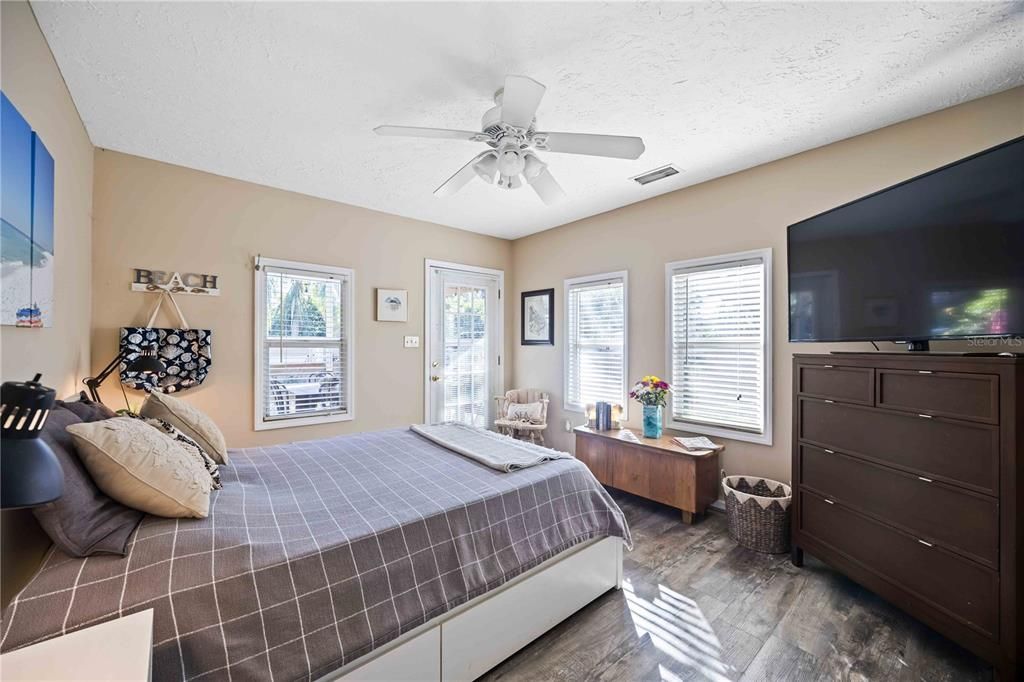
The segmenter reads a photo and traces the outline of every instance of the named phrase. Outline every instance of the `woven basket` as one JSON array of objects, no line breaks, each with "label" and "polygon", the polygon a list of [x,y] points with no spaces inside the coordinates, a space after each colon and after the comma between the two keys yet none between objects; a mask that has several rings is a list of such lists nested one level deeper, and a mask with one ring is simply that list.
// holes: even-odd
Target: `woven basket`
[{"label": "woven basket", "polygon": [[729,530],[731,536],[741,545],[755,551],[774,554],[788,552],[790,547],[789,509],[792,496],[791,487],[773,480],[757,477],[729,476],[723,478]]}]

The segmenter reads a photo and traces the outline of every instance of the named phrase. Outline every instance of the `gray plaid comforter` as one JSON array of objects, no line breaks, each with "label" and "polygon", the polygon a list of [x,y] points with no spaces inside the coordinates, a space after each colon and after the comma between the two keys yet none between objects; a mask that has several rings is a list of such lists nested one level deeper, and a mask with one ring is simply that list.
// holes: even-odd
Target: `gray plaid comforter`
[{"label": "gray plaid comforter", "polygon": [[224,489],[213,494],[210,517],[202,520],[146,517],[132,538],[127,557],[97,556],[79,560],[54,549],[34,578],[4,612],[1,648],[5,651],[140,610],[155,608],[154,679],[302,680],[321,676],[584,540],[612,536],[630,539],[622,512],[581,462],[571,458],[511,473],[499,473],[402,429],[231,452],[231,466],[221,468]]}]

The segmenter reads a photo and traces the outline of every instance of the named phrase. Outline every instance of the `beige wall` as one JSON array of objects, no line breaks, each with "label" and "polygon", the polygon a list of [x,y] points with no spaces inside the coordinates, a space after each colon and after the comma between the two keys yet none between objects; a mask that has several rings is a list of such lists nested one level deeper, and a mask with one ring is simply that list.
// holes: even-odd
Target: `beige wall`
[{"label": "beige wall", "polygon": [[[670,261],[769,247],[773,248],[774,442],[771,447],[728,440],[723,463],[728,472],[762,475],[785,481],[790,480],[791,396],[791,355],[796,352],[826,352],[833,349],[871,350],[870,344],[788,344],[785,235],[787,225],[1007,140],[1024,134],[1024,88],[1018,88],[649,200],[515,241],[513,245],[514,298],[520,291],[552,287],[556,289],[556,346],[514,346],[512,361],[515,386],[542,388],[552,393],[550,441],[555,447],[571,449],[574,440],[561,426],[568,416],[576,425],[583,422],[581,414],[562,411],[562,374],[565,324],[563,282],[564,278],[624,269],[629,270],[629,376],[631,380],[648,373],[665,374],[664,265]],[[629,423],[639,425],[640,409],[631,406]],[[513,326],[519,328],[519,309],[516,305]]]},{"label": "beige wall", "polygon": [[[153,297],[129,289],[133,267],[218,274],[220,297],[178,296],[190,326],[213,329],[213,368],[203,385],[181,394],[222,426],[230,447],[283,442],[405,425],[423,420],[423,349],[404,349],[403,335],[423,335],[424,259],[437,259],[505,270],[507,287],[511,287],[511,242],[275,189],[109,151],[95,151],[93,311],[93,367],[98,370],[115,355],[119,327],[145,323]],[[256,255],[354,268],[356,284],[356,419],[349,422],[257,432],[253,430],[253,259]],[[377,287],[409,290],[410,314],[408,323],[375,322],[374,291]],[[115,377],[102,387],[105,402],[116,408],[125,405]],[[133,405],[140,403],[143,394],[129,394]],[[513,335],[508,327],[506,350]]]},{"label": "beige wall", "polygon": [[[0,378],[4,381],[29,379],[34,372],[43,372],[43,383],[56,389],[59,397],[75,392],[89,365],[91,286],[91,221],[93,169],[93,147],[27,2],[4,2],[0,4],[0,87],[40,136],[55,160],[55,299],[53,327],[40,330],[0,326]],[[3,604],[10,598],[9,586],[24,578],[25,571],[32,571],[48,543],[27,511],[3,512],[2,541]]]}]

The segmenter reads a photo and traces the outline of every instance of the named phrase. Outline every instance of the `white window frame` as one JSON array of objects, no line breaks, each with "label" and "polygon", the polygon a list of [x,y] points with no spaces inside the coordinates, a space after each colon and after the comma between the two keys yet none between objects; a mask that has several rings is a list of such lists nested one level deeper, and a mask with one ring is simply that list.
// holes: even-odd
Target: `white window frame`
[{"label": "white window frame", "polygon": [[[255,269],[254,284],[254,361],[255,371],[254,429],[257,431],[350,421],[355,418],[355,298],[355,270],[348,268],[261,257],[254,258]],[[343,413],[322,415],[283,417],[272,420],[264,420],[264,389],[263,348],[266,327],[265,266],[276,267],[308,272],[313,275],[338,275],[348,278],[348,286],[343,288],[345,292],[341,301],[343,308],[343,335],[347,341],[344,361],[346,365],[346,393],[349,408]]]},{"label": "white window frame", "polygon": [[569,402],[569,376],[568,372],[570,348],[569,335],[569,302],[570,290],[572,286],[584,284],[593,284],[621,279],[623,286],[623,371],[622,421],[627,419],[629,402],[628,395],[630,384],[628,365],[629,365],[629,286],[627,270],[616,271],[565,279],[563,285],[563,351],[563,411],[584,414],[586,406]]},{"label": "white window frame", "polygon": [[763,377],[762,404],[763,428],[760,434],[733,428],[678,420],[673,417],[671,406],[669,412],[669,428],[688,432],[771,446],[773,441],[773,386],[772,277],[772,248],[765,248],[716,256],[668,262],[665,267],[665,370],[673,387],[677,384],[672,361],[673,314],[672,295],[672,276],[683,270],[729,265],[741,261],[761,259],[764,265],[762,289],[763,323],[762,327]]}]

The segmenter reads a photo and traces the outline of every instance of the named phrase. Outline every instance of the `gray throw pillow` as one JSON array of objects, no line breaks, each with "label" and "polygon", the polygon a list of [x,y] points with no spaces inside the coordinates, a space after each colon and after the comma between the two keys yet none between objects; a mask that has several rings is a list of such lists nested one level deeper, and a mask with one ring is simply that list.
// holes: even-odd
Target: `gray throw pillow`
[{"label": "gray throw pillow", "polygon": [[67,402],[58,400],[57,404],[69,410],[77,416],[82,421],[87,423],[115,417],[115,412],[102,403],[91,400],[83,390],[77,400]]},{"label": "gray throw pillow", "polygon": [[64,473],[64,494],[53,502],[32,509],[33,514],[55,545],[70,555],[81,557],[97,554],[125,554],[128,539],[145,514],[114,501],[98,489],[77,455],[71,434],[66,431],[67,426],[84,422],[80,417],[62,405],[55,405],[46,422],[41,436],[56,454]]}]

